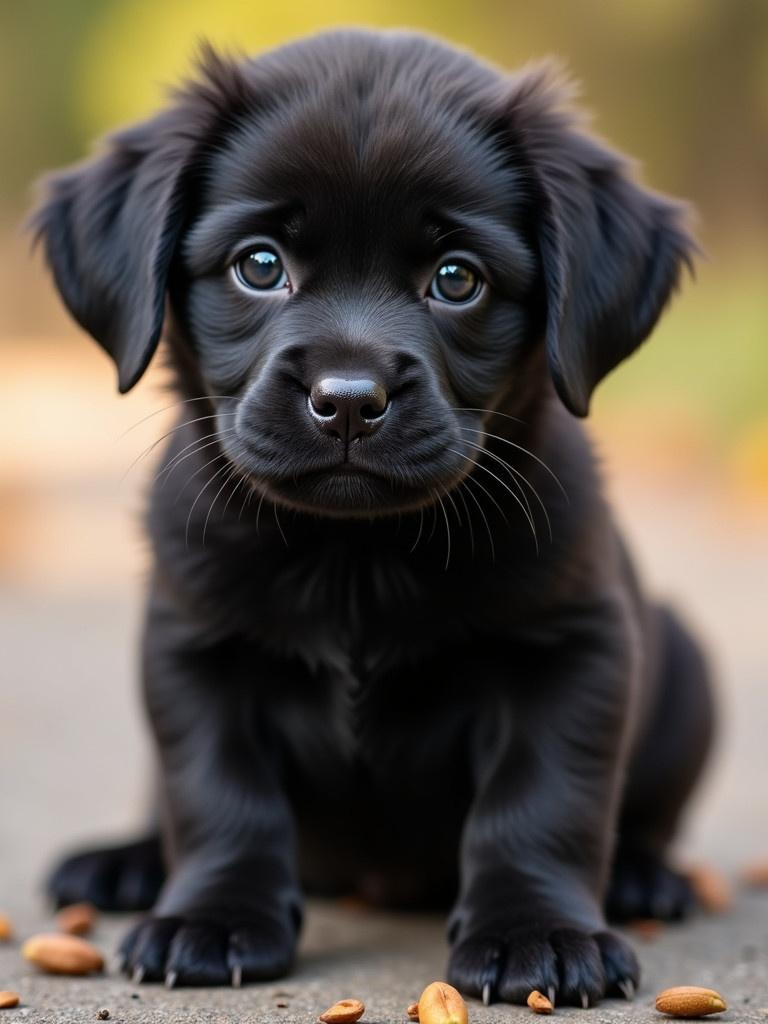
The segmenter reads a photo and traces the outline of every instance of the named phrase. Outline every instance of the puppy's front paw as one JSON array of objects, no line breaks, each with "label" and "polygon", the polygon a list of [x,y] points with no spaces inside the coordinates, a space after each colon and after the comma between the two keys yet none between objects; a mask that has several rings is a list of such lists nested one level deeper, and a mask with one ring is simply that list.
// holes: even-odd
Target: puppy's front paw
[{"label": "puppy's front paw", "polygon": [[256,916],[251,914],[239,921],[172,917],[151,917],[139,923],[124,939],[119,950],[124,971],[137,983],[144,981],[164,981],[169,988],[178,985],[232,985],[237,987],[244,981],[260,981],[280,978],[288,972],[293,962],[298,931],[289,920],[282,921],[271,915]]},{"label": "puppy's front paw", "polygon": [[449,963],[448,978],[453,985],[466,994],[481,998],[487,1003],[499,999],[509,1003],[524,1004],[532,990],[537,990],[547,995],[552,1002],[587,1007],[595,1005],[604,995],[621,995],[631,1000],[639,980],[639,966],[633,950],[623,939],[611,932],[590,933],[572,928],[553,929],[517,928],[507,932],[477,933],[459,942],[453,949]]}]

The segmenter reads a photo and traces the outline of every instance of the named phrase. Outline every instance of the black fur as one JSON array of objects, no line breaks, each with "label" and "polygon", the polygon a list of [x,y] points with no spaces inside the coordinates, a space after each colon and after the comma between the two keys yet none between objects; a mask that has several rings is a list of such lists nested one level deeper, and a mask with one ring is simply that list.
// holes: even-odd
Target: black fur
[{"label": "black fur", "polygon": [[[183,410],[150,501],[149,526],[156,556],[144,640],[144,691],[163,770],[160,800],[168,875],[153,912],[123,944],[126,967],[138,977],[201,984],[276,977],[292,963],[304,891],[351,893],[387,906],[451,906],[449,979],[468,993],[521,1003],[532,988],[552,989],[561,1003],[592,1004],[608,993],[632,994],[639,968],[626,941],[605,929],[604,907],[616,847],[609,906],[614,916],[682,915],[690,890],[664,863],[665,851],[707,749],[712,719],[705,667],[695,646],[671,614],[646,604],[607,510],[588,442],[573,414],[585,415],[594,385],[649,334],[693,249],[678,205],[638,187],[617,155],[581,132],[550,72],[539,68],[510,78],[436,41],[405,33],[343,32],[299,42],[254,60],[233,62],[205,53],[200,81],[181,90],[165,114],[111,138],[101,156],[52,178],[35,222],[65,303],[115,360],[123,392],[140,377],[164,328]],[[141,905],[158,886],[157,847],[151,842],[65,862],[51,884],[59,899],[90,898],[107,907],[125,907],[126,885]],[[344,441],[316,428],[307,394],[319,376],[369,377],[387,391],[391,405],[375,432]],[[266,238],[281,252],[294,288],[266,295],[246,294],[229,269],[242,249]],[[472,261],[488,284],[466,308],[425,297],[435,268],[448,254]],[[663,726],[673,708],[674,738]]]}]

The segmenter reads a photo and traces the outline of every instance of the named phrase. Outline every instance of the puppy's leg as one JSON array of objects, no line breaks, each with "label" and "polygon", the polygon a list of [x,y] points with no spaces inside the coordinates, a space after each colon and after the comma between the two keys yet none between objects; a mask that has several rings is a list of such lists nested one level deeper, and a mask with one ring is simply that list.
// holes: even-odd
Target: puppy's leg
[{"label": "puppy's leg", "polygon": [[622,938],[605,930],[602,903],[612,847],[625,755],[624,734],[636,659],[625,614],[613,606],[595,607],[552,651],[516,652],[504,674],[510,678],[496,704],[488,707],[484,733],[477,736],[477,793],[465,826],[461,852],[461,890],[449,927],[453,945],[448,978],[463,991],[481,997],[523,1004],[533,988],[550,994],[560,1003],[590,1006],[606,994],[632,995],[640,972],[632,949]]},{"label": "puppy's leg", "polygon": [[681,812],[701,772],[711,744],[714,722],[714,708],[707,664],[696,643],[669,609],[658,609],[660,655],[656,705],[646,730],[630,763],[629,776],[619,824],[619,839],[607,901],[607,912],[610,919],[620,921],[638,918],[681,919],[692,909],[695,900],[690,881],[667,863],[667,850],[676,830]]},{"label": "puppy's leg", "polygon": [[159,833],[152,833],[133,842],[84,850],[62,859],[48,878],[46,885],[49,893],[58,907],[80,902],[89,902],[101,910],[119,912],[147,910],[155,903],[165,877]]},{"label": "puppy's leg", "polygon": [[176,619],[172,612],[155,608],[151,615],[146,652],[146,688],[148,707],[158,745],[163,776],[170,874],[151,917],[141,923],[124,939],[121,949],[125,969],[137,980],[165,980],[167,984],[226,984],[282,976],[292,963],[301,915],[293,824],[287,801],[281,789],[263,710],[264,690],[275,682],[266,664],[231,642],[202,650],[194,628]]}]

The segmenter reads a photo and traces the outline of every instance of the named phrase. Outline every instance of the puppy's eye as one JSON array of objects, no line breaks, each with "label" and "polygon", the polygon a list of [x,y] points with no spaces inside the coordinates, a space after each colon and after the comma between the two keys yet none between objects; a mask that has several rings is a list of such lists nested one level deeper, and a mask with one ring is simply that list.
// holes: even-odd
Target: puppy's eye
[{"label": "puppy's eye", "polygon": [[235,271],[240,282],[250,289],[261,291],[272,291],[285,287],[288,283],[288,278],[281,259],[273,250],[263,248],[250,251],[239,257],[235,264]]},{"label": "puppy's eye", "polygon": [[477,295],[482,285],[482,280],[473,268],[463,263],[452,261],[441,264],[432,280],[429,291],[430,296],[441,301],[457,304],[468,302]]}]

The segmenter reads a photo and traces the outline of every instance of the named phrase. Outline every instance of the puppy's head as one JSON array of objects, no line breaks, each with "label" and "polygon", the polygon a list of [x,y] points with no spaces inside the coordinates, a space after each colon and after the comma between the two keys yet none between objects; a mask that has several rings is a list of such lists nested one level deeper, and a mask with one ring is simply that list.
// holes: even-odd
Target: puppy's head
[{"label": "puppy's head", "polygon": [[548,71],[539,69],[509,79],[465,54],[418,35],[345,32],[295,43],[256,60],[236,63],[205,53],[200,80],[177,93],[175,104],[156,118],[112,137],[101,156],[53,177],[35,220],[60,292],[74,317],[113,356],[122,392],[136,384],[159,342],[167,307],[173,320],[176,357],[192,366],[201,391],[213,397],[225,453],[270,498],[298,507],[336,515],[387,513],[428,504],[472,470],[485,417],[493,410],[522,413],[547,400],[552,387],[573,414],[584,416],[595,384],[650,333],[692,249],[678,206],[633,184],[621,159],[576,128]]}]

